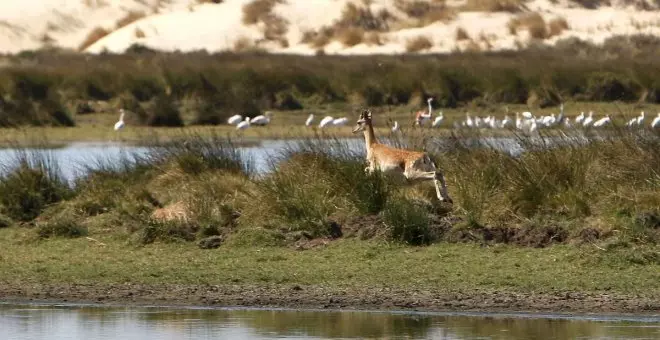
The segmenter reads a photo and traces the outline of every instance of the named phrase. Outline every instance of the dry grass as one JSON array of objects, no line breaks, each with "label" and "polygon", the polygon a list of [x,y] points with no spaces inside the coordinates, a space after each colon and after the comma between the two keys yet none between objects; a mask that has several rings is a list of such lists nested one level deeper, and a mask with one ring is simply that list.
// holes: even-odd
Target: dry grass
[{"label": "dry grass", "polygon": [[281,46],[288,46],[288,41],[284,43],[284,36],[288,30],[288,21],[280,16],[273,13],[273,8],[278,4],[283,2],[283,0],[255,0],[243,6],[243,23],[247,25],[254,25],[259,23],[263,23],[263,31],[264,39],[268,41],[278,41]]},{"label": "dry grass", "polygon": [[364,41],[367,45],[374,46],[382,46],[385,42],[384,38],[382,37],[380,33],[376,32],[369,32],[364,35]]},{"label": "dry grass", "polygon": [[452,20],[455,16],[455,11],[445,5],[445,1],[435,1],[431,2],[422,0],[396,0],[394,4],[396,8],[407,16],[415,21],[415,26],[425,26],[438,21],[445,22]]},{"label": "dry grass", "polygon": [[542,16],[538,13],[534,12],[535,13],[531,13],[519,15],[511,19],[508,23],[508,27],[511,34],[515,35],[521,30],[527,30],[531,38],[536,39],[545,39],[549,37],[549,33],[545,21]]},{"label": "dry grass", "polygon": [[429,38],[425,36],[419,36],[412,39],[407,40],[406,45],[406,51],[412,53],[418,52],[424,50],[430,49],[433,45],[432,41]]},{"label": "dry grass", "polygon": [[324,27],[317,31],[304,31],[301,39],[301,43],[309,44],[313,47],[317,49],[324,47],[332,41],[334,34],[334,30],[328,27]]},{"label": "dry grass", "polygon": [[97,27],[90,31],[78,48],[79,51],[83,51],[87,48],[92,45],[99,40],[111,33],[111,31],[109,31],[101,27]]},{"label": "dry grass", "polygon": [[359,44],[363,42],[365,34],[364,30],[360,28],[354,27],[348,27],[337,32],[336,36],[337,40],[341,42],[344,46],[351,47]]},{"label": "dry grass", "polygon": [[138,38],[145,38],[146,36],[146,35],[143,30],[138,27],[136,27],[134,33],[135,37]]},{"label": "dry grass", "polygon": [[277,3],[282,3],[282,0],[255,0],[243,6],[242,10],[243,12],[243,23],[247,25],[253,25],[264,20],[268,16],[272,15],[272,10]]},{"label": "dry grass", "polygon": [[234,43],[233,50],[237,52],[244,52],[252,50],[256,47],[254,43],[250,38],[246,37],[239,37]]},{"label": "dry grass", "polygon": [[459,27],[456,29],[455,40],[458,41],[466,40],[470,39],[470,37],[465,29],[461,27]]},{"label": "dry grass", "polygon": [[370,7],[361,7],[351,3],[347,3],[345,7],[343,8],[341,18],[332,25],[336,28],[360,28],[366,31],[389,31],[389,22],[395,18],[386,10],[382,10],[375,14],[371,11]]},{"label": "dry grass", "polygon": [[116,29],[119,29],[128,25],[145,17],[146,15],[144,12],[140,11],[129,11],[126,15],[118,20],[117,19],[116,25]]},{"label": "dry grass", "polygon": [[505,12],[516,13],[521,11],[523,4],[526,0],[467,0],[466,4],[462,10],[471,11],[498,12]]},{"label": "dry grass", "polygon": [[561,34],[562,31],[569,29],[569,25],[566,19],[562,17],[558,17],[553,19],[548,22],[548,37],[556,36],[557,35]]}]

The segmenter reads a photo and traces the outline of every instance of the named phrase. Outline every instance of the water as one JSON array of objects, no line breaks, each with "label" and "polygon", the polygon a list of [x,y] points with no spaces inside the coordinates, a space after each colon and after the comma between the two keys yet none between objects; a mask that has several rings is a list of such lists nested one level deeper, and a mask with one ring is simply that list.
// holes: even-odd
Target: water
[{"label": "water", "polygon": [[[26,148],[20,151],[32,154],[36,153],[45,155],[59,166],[60,173],[68,180],[72,181],[85,173],[84,169],[95,166],[101,163],[105,165],[118,164],[120,160],[133,156],[142,156],[148,153],[149,147],[124,145],[119,143],[105,142],[90,143],[84,142],[74,142],[59,148],[48,149]],[[272,158],[286,147],[294,147],[299,140],[292,139],[290,140],[264,140],[257,146],[245,146],[237,148],[245,158],[250,160],[253,168],[258,174],[268,171]],[[469,147],[487,146],[516,155],[523,151],[523,147],[514,139],[503,137],[483,137],[461,140],[462,144]],[[364,141],[360,138],[343,138],[330,143],[329,145],[338,142],[355,152],[364,153]],[[0,149],[0,165],[4,165],[3,169],[11,168],[16,159],[16,150],[10,148]],[[429,150],[442,150],[453,146],[445,139],[433,139],[428,141],[427,146]],[[552,139],[544,142],[552,143]],[[389,141],[383,138],[383,142]]]},{"label": "water", "polygon": [[30,339],[83,339],[87,340],[106,339],[255,339],[356,339],[361,338],[418,339],[660,339],[660,315],[642,317],[620,316],[582,316],[479,313],[420,313],[388,312],[247,309],[174,308],[158,307],[105,307],[89,305],[44,305],[34,304],[24,305],[0,304],[0,338],[9,340]]},{"label": "water", "polygon": [[[71,181],[84,173],[84,169],[90,166],[93,167],[100,163],[111,165],[126,157],[146,155],[149,151],[149,147],[124,145],[119,143],[83,143],[77,142],[68,144],[63,147],[51,149],[27,148],[20,150],[29,154],[40,154],[46,156],[57,164],[61,173],[67,180]],[[263,140],[259,146],[237,147],[246,159],[250,160],[254,169],[258,173],[265,173],[269,168],[271,159],[288,146],[294,145],[299,140]],[[0,164],[10,168],[15,162],[18,150],[10,148],[0,149]],[[356,151],[364,148],[362,140],[356,139],[344,139],[339,141]]]}]

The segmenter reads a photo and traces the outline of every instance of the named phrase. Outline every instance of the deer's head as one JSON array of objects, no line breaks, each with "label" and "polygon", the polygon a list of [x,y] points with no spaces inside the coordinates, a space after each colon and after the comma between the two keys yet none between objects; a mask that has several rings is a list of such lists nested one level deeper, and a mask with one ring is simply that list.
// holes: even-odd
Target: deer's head
[{"label": "deer's head", "polygon": [[366,109],[365,108],[360,115],[352,132],[357,133],[361,131],[364,131],[367,126],[371,124],[372,116],[372,114],[370,110]]}]

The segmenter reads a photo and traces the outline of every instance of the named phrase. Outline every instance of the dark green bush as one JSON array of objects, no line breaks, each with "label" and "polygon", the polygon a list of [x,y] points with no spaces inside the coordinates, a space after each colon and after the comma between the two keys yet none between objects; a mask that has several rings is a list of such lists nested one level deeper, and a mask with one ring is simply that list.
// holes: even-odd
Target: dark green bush
[{"label": "dark green bush", "polygon": [[[0,228],[5,228],[10,226],[14,223],[11,218],[8,217],[1,213],[0,214]],[[0,206],[0,211],[2,210]]]},{"label": "dark green bush", "polygon": [[384,221],[389,230],[389,236],[394,241],[400,242],[413,245],[424,245],[432,242],[432,236],[430,232],[430,223],[429,212],[423,207],[403,197],[398,197],[389,199],[382,212]]},{"label": "dark green bush", "polygon": [[40,238],[59,237],[63,237],[74,238],[84,236],[88,234],[87,228],[81,225],[74,216],[67,216],[54,217],[54,220],[38,223],[36,229],[37,233]]},{"label": "dark green bush", "polygon": [[12,168],[5,169],[6,173],[0,177],[0,204],[3,208],[5,214],[15,220],[22,221],[30,221],[39,215],[43,209],[49,205],[71,197],[74,193],[66,181],[62,178],[57,165],[45,156],[37,155],[31,155],[21,152],[17,158],[18,165]]}]

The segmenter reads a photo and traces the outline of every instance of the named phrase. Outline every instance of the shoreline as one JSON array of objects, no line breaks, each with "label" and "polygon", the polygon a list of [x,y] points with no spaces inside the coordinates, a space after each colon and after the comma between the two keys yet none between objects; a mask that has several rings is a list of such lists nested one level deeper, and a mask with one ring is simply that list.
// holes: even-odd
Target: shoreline
[{"label": "shoreline", "polygon": [[76,303],[109,306],[212,307],[281,308],[331,310],[358,310],[440,312],[484,312],[613,314],[657,315],[660,311],[660,300],[647,296],[615,293],[558,291],[547,293],[520,292],[497,290],[441,290],[388,288],[384,287],[327,287],[315,285],[268,285],[150,284],[25,284],[3,282],[0,289],[0,300],[5,303]]}]

